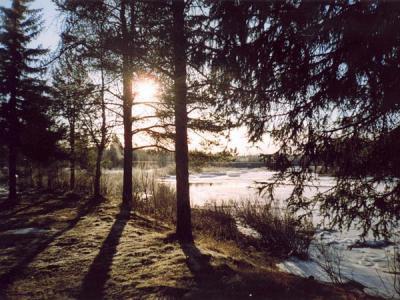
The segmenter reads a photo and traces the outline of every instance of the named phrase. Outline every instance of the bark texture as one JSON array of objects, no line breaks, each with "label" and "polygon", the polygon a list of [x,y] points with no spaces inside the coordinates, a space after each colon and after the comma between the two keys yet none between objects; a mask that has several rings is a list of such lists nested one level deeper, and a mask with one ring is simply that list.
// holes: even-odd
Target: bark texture
[{"label": "bark texture", "polygon": [[70,155],[69,159],[70,167],[70,190],[74,190],[75,188],[75,121],[73,120],[70,125],[70,135],[69,139],[70,147]]},{"label": "bark texture", "polygon": [[[124,47],[122,63],[123,91],[123,116],[124,138],[124,144],[123,187],[123,204],[127,205],[131,205],[132,201],[132,169],[133,165],[132,142],[132,112],[133,98],[132,83],[133,79],[132,64],[132,49],[130,49],[131,42],[126,17],[126,0],[121,0],[121,6],[120,15],[122,34],[122,40],[126,42]],[[131,23],[133,20],[133,12],[131,9]]]},{"label": "bark texture", "polygon": [[102,125],[101,123],[100,134],[101,134],[99,143],[97,145],[96,167],[95,171],[94,186],[94,197],[98,199],[101,195],[101,175],[102,177],[101,163],[103,158],[103,154],[106,146],[107,140],[107,123],[106,114],[105,91],[105,84],[103,66],[103,53],[101,53],[101,93],[100,98]]},{"label": "bark texture", "polygon": [[185,4],[184,0],[179,1],[177,0],[172,3],[173,15],[173,45],[174,55],[173,59],[174,67],[174,81],[175,103],[175,125],[176,129],[175,148],[176,172],[177,211],[177,216],[176,233],[179,240],[187,242],[193,241],[191,221],[191,215],[189,191],[188,153],[187,127],[188,119],[187,107],[186,60],[186,42],[184,24],[184,10]]},{"label": "bark texture", "polygon": [[[9,113],[10,111],[9,119],[10,117],[9,139],[8,152],[9,150],[8,165],[8,170],[9,172],[8,177],[9,193],[8,198],[11,204],[17,202],[17,151],[18,137],[19,131],[18,129],[19,125],[17,113],[17,83],[19,76],[17,69],[13,69],[10,78],[12,78],[10,86],[10,95],[9,106],[10,104]],[[17,60],[18,54],[14,44],[11,51],[14,60]],[[14,26],[17,27],[17,25]]]}]

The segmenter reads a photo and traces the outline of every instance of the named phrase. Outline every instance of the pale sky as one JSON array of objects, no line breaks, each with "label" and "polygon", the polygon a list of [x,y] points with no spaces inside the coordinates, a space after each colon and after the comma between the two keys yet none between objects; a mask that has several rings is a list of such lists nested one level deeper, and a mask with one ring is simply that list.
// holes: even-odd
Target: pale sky
[{"label": "pale sky", "polygon": [[[51,50],[55,50],[57,46],[59,39],[60,26],[62,21],[62,17],[54,5],[51,0],[33,0],[31,8],[39,8],[43,9],[44,27],[42,32],[35,43],[40,44],[45,48],[49,48]],[[230,141],[223,139],[220,142],[222,146],[214,150],[220,150],[226,146],[229,148],[236,148],[240,155],[244,155],[248,154],[271,153],[276,150],[270,138],[266,137],[262,143],[257,143],[256,145],[250,144],[247,140],[246,128],[242,127],[231,131],[230,137]],[[201,149],[201,137],[190,133],[189,138],[190,142],[189,147],[192,149]],[[10,6],[12,0],[0,0],[0,6]]]}]

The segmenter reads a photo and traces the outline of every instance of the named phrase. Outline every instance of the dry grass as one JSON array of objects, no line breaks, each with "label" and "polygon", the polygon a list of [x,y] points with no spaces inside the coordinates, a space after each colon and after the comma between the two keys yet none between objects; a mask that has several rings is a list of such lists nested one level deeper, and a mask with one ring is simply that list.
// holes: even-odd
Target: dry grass
[{"label": "dry grass", "polygon": [[[93,179],[91,175],[87,171],[83,170],[76,170],[75,175],[75,187],[73,191],[74,192],[81,195],[88,195],[92,194],[93,190]],[[58,191],[62,191],[64,192],[69,191],[70,176],[68,170],[62,170],[55,175],[52,181],[52,189]]]},{"label": "dry grass", "polygon": [[193,229],[198,232],[211,236],[215,239],[220,240],[228,240],[239,241],[241,235],[236,225],[236,221],[232,212],[232,210],[224,206],[218,206],[215,204],[207,204],[205,207],[192,209],[192,221]]},{"label": "dry grass", "polygon": [[[250,200],[239,203],[232,202],[227,205],[217,205],[213,203],[206,204],[203,208],[192,208],[192,224],[195,232],[209,235],[218,240],[232,240],[242,245],[250,245],[257,248],[262,249],[270,255],[281,258],[285,258],[292,255],[301,258],[308,258],[308,249],[314,234],[314,230],[311,223],[298,220],[295,216],[277,209],[268,204],[260,203]],[[133,206],[135,210],[154,219],[174,225],[176,221],[176,196],[174,188],[169,185],[159,181],[160,176],[165,175],[165,169],[155,169],[145,165],[140,165],[133,171]],[[105,171],[102,177],[101,192],[107,197],[119,197],[122,192],[122,171]],[[76,187],[74,192],[83,195],[91,194],[92,189],[92,181],[90,176],[82,171],[78,171],[76,177]],[[63,191],[68,190],[68,172],[63,172],[54,181],[54,186]],[[260,237],[246,236],[238,230],[237,221],[246,227],[255,230]]]},{"label": "dry grass", "polygon": [[[215,241],[209,236],[205,238],[201,237],[193,244],[187,245],[166,239],[172,229],[161,225],[155,225],[153,221],[136,213],[121,216],[119,206],[120,198],[106,199],[93,210],[85,211],[87,198],[68,203],[63,196],[32,194],[11,210],[1,212],[0,225],[3,231],[15,228],[37,227],[47,229],[44,233],[29,234],[17,236],[10,235],[0,240],[0,299],[174,299],[178,298],[201,299],[242,299],[250,297],[258,299],[292,299],[294,295],[298,299],[371,299],[360,292],[278,272],[260,256],[254,255],[256,251],[247,252],[239,248],[235,243],[227,241]],[[43,218],[47,220],[45,228],[42,222]]]},{"label": "dry grass", "polygon": [[[249,200],[238,203],[232,202],[227,205],[216,205],[216,203],[209,203],[203,206],[192,209],[192,224],[195,232],[212,236],[215,240],[232,240],[241,245],[252,246],[262,250],[275,257],[284,258],[291,256],[302,258],[308,258],[308,250],[314,234],[314,228],[310,222],[298,220],[295,216],[274,208],[270,205]],[[174,189],[170,186],[160,182],[157,179],[159,175],[153,171],[144,168],[136,171],[134,179],[135,187],[135,208],[140,212],[165,222],[175,225],[176,197]],[[237,222],[254,230],[259,234],[259,238],[252,236],[246,236],[238,230]]]},{"label": "dry grass", "polygon": [[300,220],[295,216],[286,211],[274,207],[270,204],[250,200],[234,204],[235,214],[239,221],[243,224],[255,230],[261,237],[255,242],[260,247],[267,250],[273,256],[284,258],[291,256],[296,256],[303,259],[307,258],[309,247],[315,232],[311,222]]}]

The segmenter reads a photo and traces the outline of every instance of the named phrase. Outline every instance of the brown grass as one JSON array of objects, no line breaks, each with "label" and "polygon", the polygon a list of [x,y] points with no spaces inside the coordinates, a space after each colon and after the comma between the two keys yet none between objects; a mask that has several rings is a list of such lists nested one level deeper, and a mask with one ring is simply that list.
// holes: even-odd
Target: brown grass
[{"label": "brown grass", "polygon": [[16,207],[0,213],[0,234],[12,228],[40,227],[49,231],[40,234],[10,235],[0,240],[0,298],[9,299],[168,299],[182,298],[197,299],[242,299],[250,297],[260,299],[372,299],[359,291],[351,288],[318,283],[316,281],[278,272],[274,267],[255,251],[245,252],[232,241],[217,241],[209,236],[199,236],[195,244],[182,244],[166,239],[172,229],[167,226],[159,224],[137,213],[121,214],[119,208],[120,198],[107,199],[95,208],[86,210],[89,199],[78,199],[72,202],[66,200],[63,196],[53,195],[42,196],[32,194],[23,196],[22,200]]},{"label": "brown grass", "polygon": [[193,229],[198,232],[208,235],[212,236],[215,240],[229,240],[238,241],[241,235],[236,225],[236,221],[233,214],[232,215],[232,210],[223,206],[218,206],[215,204],[209,204],[204,207],[192,209],[192,221]]},{"label": "brown grass", "polygon": [[[239,203],[231,203],[219,205],[210,202],[203,207],[196,207],[192,209],[192,224],[195,232],[209,235],[218,240],[232,240],[241,245],[252,246],[261,249],[270,255],[280,258],[285,258],[292,255],[302,258],[308,257],[308,249],[314,232],[310,222],[301,222],[292,215],[282,211],[274,209],[271,205],[258,203],[250,200]],[[158,181],[159,176],[166,173],[165,169],[153,169],[145,165],[141,165],[134,169],[133,178],[133,196],[134,200],[133,207],[139,212],[159,221],[175,225],[176,219],[176,197],[174,187]],[[122,172],[116,171],[105,171],[102,176],[101,185],[101,193],[107,197],[120,197],[122,190]],[[92,193],[92,178],[85,171],[77,170],[76,175],[76,187],[73,192],[79,195],[87,195]],[[59,173],[53,180],[53,187],[57,190],[65,192],[69,190],[69,174],[66,170]],[[237,228],[237,222],[244,226],[253,230],[259,234],[260,238],[252,236],[246,236]]]},{"label": "brown grass", "polygon": [[233,204],[235,210],[236,216],[241,223],[255,230],[261,236],[255,243],[260,247],[267,250],[273,256],[284,258],[291,256],[296,256],[303,259],[308,258],[308,250],[314,235],[315,230],[311,222],[305,220],[301,220],[287,211],[274,207],[268,203],[261,203],[249,200],[238,204]]}]

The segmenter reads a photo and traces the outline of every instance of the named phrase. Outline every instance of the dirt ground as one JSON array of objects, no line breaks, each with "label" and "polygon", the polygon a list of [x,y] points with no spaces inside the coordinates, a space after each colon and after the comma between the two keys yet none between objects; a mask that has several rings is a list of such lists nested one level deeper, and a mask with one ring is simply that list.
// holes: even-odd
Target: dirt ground
[{"label": "dirt ground", "polygon": [[245,298],[266,299],[372,299],[353,286],[338,286],[323,284],[311,279],[300,278],[289,274],[278,272],[274,266],[274,260],[254,251],[240,249],[233,243],[216,241],[208,237],[197,234],[195,244],[179,244],[173,237],[170,227],[130,211],[120,210],[118,199],[104,200],[100,205],[87,198],[80,198],[70,194],[62,195],[32,192],[23,196],[19,204],[12,208],[2,208],[0,215],[0,299],[174,299],[178,298],[201,299],[241,299]]}]

